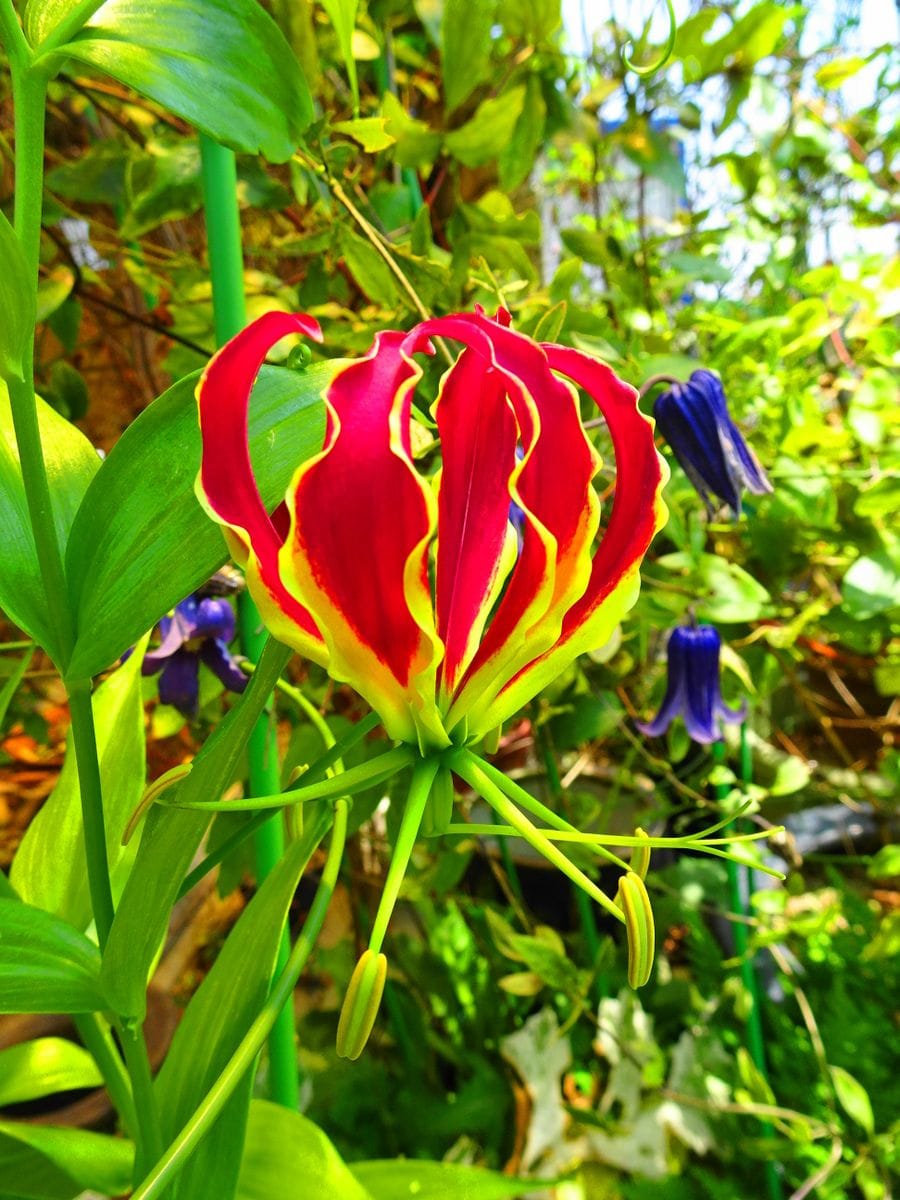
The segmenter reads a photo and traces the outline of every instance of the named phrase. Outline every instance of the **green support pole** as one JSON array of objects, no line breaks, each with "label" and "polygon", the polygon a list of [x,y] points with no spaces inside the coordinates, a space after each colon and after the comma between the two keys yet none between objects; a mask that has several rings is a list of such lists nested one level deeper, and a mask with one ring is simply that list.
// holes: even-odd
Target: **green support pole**
[{"label": "green support pole", "polygon": [[[246,321],[241,233],[236,187],[236,164],[233,152],[201,135],[202,172],[216,339],[219,346],[244,328]],[[269,1089],[272,1099],[287,1108],[299,1108],[299,1087],[293,1011],[290,1002],[282,1009],[269,1037]],[[271,709],[261,717],[252,733],[248,747],[250,789],[252,795],[270,795],[280,790],[279,764]],[[259,827],[254,837],[258,882],[262,882],[280,860],[284,849],[284,831],[280,812]],[[266,637],[257,609],[248,593],[242,593],[238,600],[238,629],[242,651],[252,662],[257,662]],[[277,978],[291,954],[289,933],[285,927],[275,972]]]},{"label": "green support pole", "polygon": [[[752,1060],[764,1079],[769,1082],[761,1017],[761,998],[753,956],[749,952],[748,927],[745,920],[749,915],[749,896],[752,891],[752,870],[728,859],[727,866],[730,912],[740,919],[732,923],[736,953],[740,959],[741,978],[749,1001],[749,1010],[747,1020],[747,1048]],[[740,780],[745,785],[752,782],[752,760],[744,722],[741,726],[739,773]],[[769,1200],[784,1200],[781,1180],[774,1162],[765,1161],[764,1170]],[[725,763],[726,747],[722,740],[711,744],[712,757],[718,763]],[[720,784],[715,787],[716,796],[720,801],[728,795],[729,787]],[[762,1121],[763,1136],[770,1138],[774,1135],[774,1129],[769,1121]]]}]

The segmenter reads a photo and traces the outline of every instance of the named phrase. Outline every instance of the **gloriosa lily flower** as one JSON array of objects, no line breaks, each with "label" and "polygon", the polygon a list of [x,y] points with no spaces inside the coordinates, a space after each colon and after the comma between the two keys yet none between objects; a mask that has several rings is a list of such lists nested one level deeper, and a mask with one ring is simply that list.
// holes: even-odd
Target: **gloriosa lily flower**
[{"label": "gloriosa lily flower", "polygon": [[771,493],[773,489],[767,476],[730,415],[721,381],[712,371],[702,368],[693,372],[686,383],[673,382],[673,386],[658,397],[653,407],[658,430],[670,445],[676,458],[708,506],[711,493],[730,506],[735,516],[740,516],[742,492],[745,488],[753,494]]},{"label": "gloriosa lily flower", "polygon": [[[219,351],[207,367],[197,392],[204,448],[197,493],[210,516],[220,523],[266,624],[275,636],[355,688],[379,714],[390,737],[427,751],[475,743],[508,718],[583,652],[604,643],[637,597],[639,564],[664,516],[661,492],[665,469],[654,447],[652,424],[637,408],[636,393],[599,360],[576,350],[535,342],[510,328],[507,313],[494,320],[479,312],[425,321],[408,333],[380,332],[367,356],[339,368],[324,394],[327,418],[323,450],[298,467],[282,505],[269,517],[254,481],[247,444],[247,410],[253,382],[271,346],[293,332],[321,340],[319,326],[309,316],[272,313],[260,318]],[[463,350],[443,378],[433,412],[442,449],[442,469],[435,479],[422,476],[411,457],[411,396],[424,373],[414,355],[430,352],[437,336],[461,343]],[[606,529],[600,534],[600,503],[593,483],[601,461],[582,428],[576,386],[590,394],[608,424],[617,466],[615,495]],[[511,505],[521,511],[521,549],[510,517]]]},{"label": "gloriosa lily flower", "polygon": [[720,660],[721,640],[718,632],[712,625],[696,625],[672,629],[667,648],[668,679],[664,699],[657,715],[652,721],[638,724],[638,728],[648,736],[661,736],[676,718],[681,716],[691,740],[701,744],[708,744],[719,741],[722,736],[721,723],[739,723],[746,717],[746,702],[737,710],[729,708],[723,701],[720,685]]},{"label": "gloriosa lily flower", "polygon": [[[650,977],[655,943],[652,913],[643,878],[652,845],[703,846],[701,840],[582,833],[472,750],[584,651],[605,643],[637,597],[639,563],[666,515],[660,494],[667,472],[655,449],[652,422],[637,409],[637,393],[600,361],[576,350],[536,342],[514,331],[505,312],[492,321],[480,311],[425,321],[410,332],[382,332],[364,358],[340,365],[324,393],[326,424],[322,451],[297,467],[283,503],[269,516],[254,480],[247,441],[247,414],[253,382],[270,348],[288,334],[322,337],[312,317],[274,313],[262,317],[223,347],[209,363],[197,391],[203,446],[197,492],[208,513],[220,524],[263,617],[273,635],[351,685],[369,702],[399,747],[326,780],[322,772],[274,797],[248,799],[246,808],[274,807],[351,794],[413,766],[409,790],[368,945],[351,979],[338,1026],[338,1053],[357,1058],[373,1026],[387,972],[382,942],[418,834],[522,836],[626,928],[629,982],[638,987]],[[461,352],[443,376],[432,411],[441,445],[442,469],[432,478],[418,471],[411,449],[412,396],[424,372],[415,354],[430,353],[437,337],[462,344]],[[601,462],[581,426],[578,388],[589,394],[606,420],[616,461],[615,495],[603,532],[594,480]],[[565,842],[583,842],[623,872],[614,900],[562,852]],[[493,826],[453,825],[453,773],[467,782],[493,809],[503,824]],[[236,808],[236,802],[200,801],[191,806]],[[628,862],[607,846],[631,848]]]}]

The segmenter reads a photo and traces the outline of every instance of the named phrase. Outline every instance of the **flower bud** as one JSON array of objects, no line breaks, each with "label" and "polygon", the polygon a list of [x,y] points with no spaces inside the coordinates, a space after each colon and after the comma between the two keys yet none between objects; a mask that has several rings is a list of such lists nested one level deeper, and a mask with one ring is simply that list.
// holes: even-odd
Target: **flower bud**
[{"label": "flower bud", "polygon": [[653,915],[648,894],[642,878],[631,870],[619,882],[617,901],[624,914],[627,934],[628,950],[628,984],[635,989],[645,985],[650,976],[655,952],[655,931]]},{"label": "flower bud", "polygon": [[336,1049],[339,1056],[354,1060],[360,1056],[370,1036],[379,1008],[385,984],[387,971],[387,960],[384,954],[367,949],[360,958],[351,978],[341,1011],[337,1030]]},{"label": "flower bud", "polygon": [[[631,870],[643,880],[646,880],[647,874],[649,868],[651,851],[649,845],[642,845],[633,847],[630,864]],[[642,839],[648,839],[648,836],[642,828],[638,827],[635,830],[635,835]]]}]

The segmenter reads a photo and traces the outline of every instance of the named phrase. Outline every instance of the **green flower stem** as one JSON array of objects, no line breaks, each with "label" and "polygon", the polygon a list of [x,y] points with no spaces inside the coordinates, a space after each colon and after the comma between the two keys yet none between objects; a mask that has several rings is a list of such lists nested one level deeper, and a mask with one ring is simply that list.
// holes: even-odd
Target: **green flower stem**
[{"label": "green flower stem", "polygon": [[532,824],[495,783],[487,770],[488,765],[468,751],[462,751],[453,756],[451,761],[452,769],[472,787],[494,810],[500,817],[541,854],[588,894],[597,903],[619,922],[624,923],[623,911],[607,896],[549,840],[544,831]]},{"label": "green flower stem", "polygon": [[[538,800],[527,791],[485,760],[479,760],[479,767],[488,777],[505,795],[527,811],[543,819],[553,829],[562,834],[575,835],[569,840],[580,841],[585,837],[574,826]],[[607,849],[602,843],[607,842],[614,843],[614,839],[607,839],[605,835],[596,835],[595,851],[603,858],[625,871],[629,869],[627,863]],[[618,844],[640,844],[636,838]]]},{"label": "green flower stem", "polygon": [[136,1151],[133,1178],[135,1184],[139,1182],[153,1163],[157,1161],[163,1149],[163,1145],[157,1105],[154,1097],[152,1075],[143,1028],[122,1023],[118,1031],[130,1079],[137,1119]]},{"label": "green flower stem", "polygon": [[162,794],[155,802],[160,805],[204,811],[256,811],[277,809],[306,801],[332,799],[368,788],[388,779],[410,764],[418,755],[411,747],[401,746],[337,775],[307,786],[298,786],[272,794],[225,801],[180,801],[176,792],[169,798]]},{"label": "green flower stem", "polygon": [[68,682],[72,736],[78,773],[89,890],[100,949],[105,947],[114,916],[114,909],[110,881],[101,780],[91,695],[91,684],[89,680]]},{"label": "green flower stem", "polygon": [[[200,880],[268,819],[268,814],[265,810],[255,814],[245,825],[226,838],[185,877],[178,894],[178,900],[188,893]],[[377,714],[372,713],[355,725],[343,738],[336,741],[329,751],[309,767],[302,778],[309,780],[317,780],[324,777],[331,766],[341,762],[341,756],[351,749],[380,723]]]},{"label": "green flower stem", "polygon": [[293,948],[287,964],[276,980],[264,1006],[250,1027],[230,1060],[188,1122],[132,1196],[132,1200],[153,1200],[162,1195],[221,1112],[241,1080],[250,1069],[293,990],[319,935],[337,880],[346,837],[349,802],[340,798],[335,805],[335,816],[331,842],[322,876],[302,931]]},{"label": "green flower stem", "polygon": [[[598,963],[602,945],[597,928],[596,915],[589,898],[581,888],[576,886],[572,888],[583,938],[588,952],[589,962],[593,968]],[[558,800],[562,798],[563,791],[556,758],[550,743],[548,733],[538,720],[538,705],[533,703],[533,727],[537,743],[544,761],[547,778],[552,795]],[[597,1005],[608,990],[608,981],[604,973],[598,972],[593,976],[591,990]]]},{"label": "green flower stem", "polygon": [[98,1013],[73,1015],[73,1021],[82,1042],[94,1059],[101,1073],[107,1090],[127,1134],[136,1142],[139,1136],[139,1123],[132,1093],[131,1082],[113,1038],[109,1025]]},{"label": "green flower stem", "polygon": [[[764,1079],[768,1082],[768,1075],[761,1015],[761,996],[755,969],[754,957],[750,951],[747,921],[749,914],[743,885],[745,881],[749,892],[752,888],[752,873],[749,867],[742,867],[728,858],[727,871],[730,910],[740,919],[732,923],[736,951],[740,961],[741,978],[750,1003],[747,1019],[747,1043],[751,1058]],[[740,777],[745,785],[752,782],[752,762],[746,732],[746,722],[742,722],[741,727]],[[769,1200],[783,1200],[783,1191],[780,1177],[774,1163],[767,1161],[763,1164]],[[711,746],[712,758],[721,765],[726,761],[726,749],[724,741],[717,741]],[[716,798],[721,801],[729,794],[728,785],[720,784],[715,787]],[[774,1128],[770,1122],[762,1121],[763,1136],[770,1138],[774,1136]]]},{"label": "green flower stem", "polygon": [[[34,388],[33,337],[25,354],[23,381],[11,381],[9,389],[14,426],[35,546],[47,603],[57,663],[64,670],[74,643],[75,630],[41,441]],[[47,73],[34,67],[21,65],[24,53],[21,47],[11,61],[15,110],[16,159],[15,230],[28,266],[34,292],[30,302],[36,302],[42,214],[44,137]],[[87,873],[93,914],[101,951],[106,944],[114,913],[110,882],[99,762],[89,680],[66,680],[71,716],[71,728],[78,774]],[[128,1063],[139,1148],[146,1144],[150,1150],[157,1119],[153,1099],[142,1079],[146,1055],[142,1031],[137,1031]],[[129,1111],[108,1056],[94,1038],[112,1088],[111,1095],[118,1089],[125,1111]],[[11,37],[8,9],[4,8],[4,31]]]},{"label": "green flower stem", "polygon": [[[241,232],[237,194],[236,160],[233,152],[201,134],[201,161],[212,287],[216,341],[220,345],[239,332],[246,323]],[[270,1094],[280,1105],[297,1110],[299,1103],[299,1090],[293,1009],[287,1006],[274,1025],[270,1042]],[[263,714],[252,731],[248,745],[249,781],[251,795],[268,795],[280,789],[280,770],[275,729],[271,712]],[[254,831],[257,880],[262,883],[284,854],[284,827],[280,813]],[[244,593],[238,598],[238,630],[242,650],[251,661],[257,662],[267,636],[250,594]],[[289,931],[286,924],[276,963],[276,970],[284,968],[290,953]]]},{"label": "green flower stem", "polygon": [[380,952],[387,929],[421,824],[427,801],[440,763],[436,758],[419,759],[414,769],[407,801],[391,859],[387,877],[377,911],[368,945],[374,955]]}]

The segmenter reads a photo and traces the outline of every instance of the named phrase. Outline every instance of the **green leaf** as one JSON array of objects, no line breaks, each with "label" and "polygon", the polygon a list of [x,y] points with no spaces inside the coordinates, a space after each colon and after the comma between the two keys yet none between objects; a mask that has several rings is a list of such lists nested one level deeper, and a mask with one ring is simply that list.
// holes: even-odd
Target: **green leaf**
[{"label": "green leaf", "polygon": [[825,89],[834,89],[840,87],[850,78],[856,74],[866,66],[867,59],[857,56],[848,56],[834,59],[824,64],[816,70],[815,77],[819,86]]},{"label": "green leaf", "polygon": [[3,732],[6,716],[9,706],[19,687],[33,657],[34,649],[32,648],[21,657],[0,691],[0,733]]},{"label": "green leaf", "polygon": [[890,879],[896,876],[900,876],[900,844],[884,845],[872,858],[867,867],[867,875],[873,879]]},{"label": "green leaf", "polygon": [[[287,162],[313,117],[312,102],[300,65],[274,21],[256,0],[107,0],[84,28],[57,51],[117,79],[181,117],[224,145],[245,153],[261,153],[273,162]],[[41,39],[44,24],[36,15],[28,32],[32,41]],[[211,82],[214,86],[214,102],[210,102]]]},{"label": "green leaf", "polygon": [[561,300],[542,314],[533,334],[534,340],[540,342],[556,342],[565,324],[568,308],[566,300]]},{"label": "green leaf", "polygon": [[383,117],[379,118],[371,117],[337,122],[331,126],[333,131],[344,134],[358,142],[367,153],[375,153],[395,144],[396,138],[386,131],[387,118]]},{"label": "green leaf", "polygon": [[110,1195],[120,1195],[130,1191],[133,1159],[133,1145],[124,1139],[78,1129],[58,1128],[22,1122],[0,1121],[0,1136],[15,1140],[30,1148],[74,1180],[81,1190],[88,1189]]},{"label": "green leaf", "polygon": [[656,567],[695,582],[697,589],[697,615],[702,620],[729,623],[756,620],[770,610],[770,597],[765,588],[741,567],[716,555],[702,553],[696,560],[686,553],[677,553],[664,556],[657,561]]},{"label": "green leaf", "polygon": [[[228,1062],[265,1000],[278,953],[282,930],[294,892],[311,856],[330,824],[330,810],[323,805],[314,822],[309,822],[302,838],[293,844],[249,904],[225,942],[215,963],[192,999],[178,1027],[155,1086],[164,1143],[171,1141],[190,1117]],[[231,1196],[238,1175],[253,1081],[253,1071],[248,1072],[168,1193],[167,1200],[188,1200],[201,1194]]]},{"label": "green leaf", "polygon": [[[85,855],[78,770],[70,733],[63,767],[53,793],[32,821],[14,859],[10,875],[11,881],[23,900],[65,918],[78,929],[87,929],[92,920],[91,898],[84,866]],[[120,895],[137,848],[136,843],[124,848],[121,837],[144,789],[145,773],[144,715],[141,688],[141,662],[145,645],[139,645],[129,660],[102,683],[92,698],[103,794],[107,849],[114,899]]]},{"label": "green leaf", "polygon": [[396,140],[394,158],[399,166],[417,170],[429,167],[438,155],[441,145],[441,135],[435,132],[424,122],[408,115],[397,98],[389,91],[382,99],[382,112],[386,122],[386,132]]},{"label": "green leaf", "polygon": [[546,108],[539,79],[532,74],[527,81],[523,107],[508,145],[502,150],[499,161],[501,186],[507,190],[513,190],[524,182],[531,172],[538,152],[542,144],[545,124]]},{"label": "green leaf", "polygon": [[837,1099],[844,1111],[870,1136],[874,1133],[875,1124],[871,1102],[865,1088],[848,1071],[838,1066],[828,1066]]},{"label": "green leaf", "polygon": [[887,517],[895,515],[900,509],[900,475],[886,475],[869,487],[859,493],[853,507],[854,513],[860,516],[873,517]]},{"label": "green leaf", "polygon": [[[152,964],[167,929],[171,908],[210,819],[207,813],[154,806],[145,820],[140,846],[117,910],[104,955],[102,980],[114,1011],[142,1020],[146,1007],[146,982]],[[268,642],[246,689],[195,757],[190,774],[179,786],[179,795],[184,799],[218,798],[233,780],[251,732],[268,703],[274,682],[293,653],[273,640]]]},{"label": "green leaf", "polygon": [[525,85],[517,85],[496,98],[489,98],[481,103],[470,121],[445,135],[445,146],[449,153],[465,166],[475,167],[497,159],[511,139],[525,102]]},{"label": "green leaf", "polygon": [[474,4],[469,0],[444,0],[441,22],[441,39],[442,77],[447,113],[451,112],[464,102],[476,87],[490,77],[491,29],[495,18],[494,3],[484,0]]},{"label": "green leaf", "polygon": [[15,900],[0,899],[0,1013],[74,1013],[93,1012],[107,1007],[99,986],[100,955],[96,945],[66,922],[42,910]]},{"label": "green leaf", "polygon": [[341,53],[349,79],[355,110],[359,108],[359,95],[356,65],[353,53],[353,37],[359,0],[321,0],[322,6],[328,15],[337,35]]},{"label": "green leaf", "polygon": [[[68,673],[72,678],[93,676],[109,665],[176,604],[214,573],[228,558],[220,529],[201,511],[193,490],[202,451],[193,392],[198,378],[195,374],[177,383],[140,414],[114,446],[85,497],[72,531],[67,561],[73,605],[77,614],[78,638]],[[315,364],[300,373],[281,368],[263,368],[254,389],[250,415],[250,444],[263,502],[272,507],[282,498],[295,468],[321,447],[325,416],[319,396],[339,363]]]},{"label": "green leaf", "polygon": [[502,0],[498,16],[508,34],[513,37],[523,37],[532,45],[539,45],[547,41],[552,33],[560,26],[562,20],[561,0],[528,0],[527,4],[519,0]]},{"label": "green leaf", "polygon": [[308,1200],[312,1197],[334,1197],[343,1200],[373,1200],[372,1195],[344,1163],[334,1146],[322,1130],[300,1114],[262,1100],[251,1102],[247,1135],[236,1200],[271,1200],[276,1196],[281,1200]]},{"label": "green leaf", "polygon": [[346,226],[341,226],[339,233],[340,251],[352,276],[368,298],[374,302],[388,308],[395,308],[401,300],[397,282],[384,259],[370,243],[359,236]]},{"label": "green leaf", "polygon": [[505,1200],[534,1193],[549,1185],[553,1181],[526,1180],[460,1164],[410,1160],[378,1160],[354,1163],[352,1169],[355,1176],[367,1189],[373,1200],[397,1200],[401,1197],[413,1197],[417,1200]]},{"label": "green leaf", "polygon": [[[54,643],[43,583],[32,536],[30,518],[21,474],[9,400],[5,385],[0,384],[0,530],[0,604],[12,621],[42,645],[58,663],[61,657],[60,650]],[[37,402],[39,423],[60,548],[65,548],[76,510],[100,464],[99,458],[83,434],[39,398]]]},{"label": "green leaf", "polygon": [[842,585],[843,607],[853,619],[864,620],[900,606],[900,569],[897,562],[885,550],[869,556],[862,556],[854,562],[844,576]]},{"label": "green leaf", "polygon": [[4,263],[0,276],[0,379],[23,379],[24,359],[32,333],[34,317],[34,295],[28,267],[15,232],[6,217],[0,212],[0,262]]},{"label": "green leaf", "polygon": [[57,1037],[45,1037],[0,1049],[0,1107],[32,1100],[62,1092],[101,1086],[103,1081],[95,1062],[89,1053],[80,1046],[66,1039]]}]

